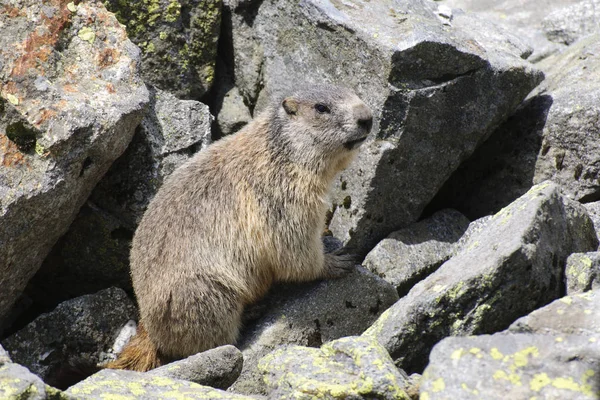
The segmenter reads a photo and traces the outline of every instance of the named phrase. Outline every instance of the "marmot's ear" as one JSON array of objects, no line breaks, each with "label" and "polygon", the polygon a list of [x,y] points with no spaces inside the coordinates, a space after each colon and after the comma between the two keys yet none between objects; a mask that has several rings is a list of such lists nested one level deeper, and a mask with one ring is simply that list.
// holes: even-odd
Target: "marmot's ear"
[{"label": "marmot's ear", "polygon": [[291,97],[287,97],[289,98],[284,99],[282,103],[282,105],[287,114],[292,115],[296,115],[298,110],[298,104],[297,100]]}]

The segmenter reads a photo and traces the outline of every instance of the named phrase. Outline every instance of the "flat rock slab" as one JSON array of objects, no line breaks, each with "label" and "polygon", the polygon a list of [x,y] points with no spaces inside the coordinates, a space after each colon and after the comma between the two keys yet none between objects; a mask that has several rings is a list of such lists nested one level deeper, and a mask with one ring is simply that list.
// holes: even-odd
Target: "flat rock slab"
[{"label": "flat rock slab", "polygon": [[14,362],[27,366],[34,373],[42,378],[49,384],[54,385],[61,380],[63,368],[68,366],[70,361],[82,358],[93,365],[101,360],[102,353],[109,351],[119,330],[129,320],[136,318],[136,308],[123,290],[115,288],[110,288],[92,295],[87,295],[62,303],[52,312],[41,315],[28,325],[2,342]]},{"label": "flat rock slab", "polygon": [[147,376],[161,376],[188,381],[203,385],[221,389],[226,389],[239,377],[243,363],[243,357],[241,352],[235,347],[231,345],[226,345],[193,355],[185,359],[173,362],[147,372]]},{"label": "flat rock slab", "polygon": [[255,322],[248,325],[248,331],[244,333],[238,345],[244,355],[244,364],[241,376],[230,389],[236,392],[251,394],[264,394],[265,388],[257,369],[258,360],[280,345],[291,344],[313,347],[320,347],[323,343],[346,336],[359,335],[373,323],[382,312],[393,304],[398,298],[395,288],[384,280],[361,268],[357,269],[344,278],[303,285],[283,285],[276,288],[261,304],[268,307],[268,312]]},{"label": "flat rock slab", "polygon": [[95,374],[65,391],[66,395],[79,399],[124,399],[173,400],[188,399],[192,400],[201,399],[220,399],[243,400],[255,399],[252,397],[231,393],[190,382],[158,376],[149,376],[145,373],[130,371],[105,369]]},{"label": "flat rock slab", "polygon": [[236,83],[246,98],[252,100],[258,97],[256,110],[260,110],[265,93],[276,94],[306,80],[334,82],[353,88],[374,111],[374,135],[363,145],[357,159],[335,182],[330,229],[353,252],[364,255],[390,233],[417,221],[425,207],[452,172],[517,106],[542,79],[542,74],[521,58],[528,53],[527,48],[509,34],[463,13],[449,20],[439,14],[436,3],[424,0],[332,2],[305,0],[299,2],[266,0],[258,5],[231,2]]},{"label": "flat rock slab", "polygon": [[270,353],[260,361],[259,368],[269,389],[269,398],[286,399],[360,399],[365,398],[410,400],[404,389],[408,384],[408,377],[397,369],[386,350],[375,341],[360,337],[347,337],[325,344],[319,349],[296,346],[287,346]]},{"label": "flat rock slab", "polygon": [[366,257],[363,264],[366,268],[378,275],[396,287],[400,296],[406,294],[414,284],[436,270],[439,266],[453,255],[458,242],[469,226],[469,220],[460,213],[454,210],[442,210],[424,220],[393,233],[379,243]]},{"label": "flat rock slab", "polygon": [[43,2],[36,0],[19,1],[19,7],[5,4],[0,12],[0,21],[3,33],[0,37],[0,161],[2,171],[0,178],[0,313],[0,332],[3,328],[3,320],[25,286],[59,237],[64,234],[81,206],[115,159],[123,153],[141,119],[148,100],[148,91],[136,72],[140,59],[139,49],[129,40],[123,27],[99,2],[81,2],[78,6],[66,0]]},{"label": "flat rock slab", "polygon": [[600,252],[591,252],[587,253],[575,253],[569,256],[567,260],[567,265],[565,273],[565,277],[567,285],[567,294],[573,294],[583,292],[590,290],[600,289]]},{"label": "flat rock slab", "polygon": [[491,333],[507,328],[514,320],[560,297],[564,267],[567,256],[573,252],[597,247],[598,242],[592,224],[583,207],[561,195],[557,186],[549,182],[532,187],[529,192],[498,213],[464,244],[464,249],[444,264],[434,273],[413,287],[411,291],[385,312],[363,335],[375,337],[388,350],[398,366],[410,372],[423,369],[428,354],[433,345],[446,336]]},{"label": "flat rock slab", "polygon": [[600,362],[600,336],[588,337],[573,335],[559,338],[549,335],[511,334],[495,334],[464,338],[446,338],[433,348],[428,366],[423,375],[420,396],[421,400],[462,399],[466,400],[475,399],[551,399],[572,400],[597,399],[600,394],[600,384],[598,377]]},{"label": "flat rock slab", "polygon": [[509,328],[510,332],[521,333],[551,334],[559,336],[571,334],[575,334],[585,336],[595,336],[600,335],[600,290],[591,291],[563,297],[515,321]]}]

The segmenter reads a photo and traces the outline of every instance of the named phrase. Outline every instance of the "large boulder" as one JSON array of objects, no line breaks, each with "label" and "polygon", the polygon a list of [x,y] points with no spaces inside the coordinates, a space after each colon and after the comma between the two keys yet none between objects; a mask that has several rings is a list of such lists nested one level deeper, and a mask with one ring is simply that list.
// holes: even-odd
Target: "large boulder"
[{"label": "large boulder", "polygon": [[429,364],[422,377],[420,398],[432,400],[451,399],[471,400],[480,399],[500,400],[505,399],[547,399],[578,400],[597,399],[600,383],[597,378],[600,356],[599,335],[592,337],[572,335],[563,336],[560,340],[550,335],[514,334],[496,334],[462,338],[448,338],[436,345],[431,353]]},{"label": "large boulder", "polygon": [[182,98],[197,99],[207,93],[214,81],[217,44],[219,36],[222,0],[163,0],[141,1],[102,0],[106,7],[115,14],[119,21],[125,25],[129,36],[142,50],[142,61],[141,68],[144,79],[162,90],[168,91]]},{"label": "large boulder", "polygon": [[109,352],[121,328],[128,321],[136,318],[136,308],[122,289],[110,288],[92,295],[87,295],[62,303],[52,312],[43,314],[19,331],[4,340],[2,344],[9,352],[13,361],[27,367],[47,383],[56,386],[63,386],[71,364],[76,366],[80,359],[83,365],[94,365],[101,361],[106,361],[105,354]]},{"label": "large boulder", "polygon": [[194,100],[181,100],[170,94],[159,89],[150,88],[150,105],[128,148],[121,157],[117,159],[93,191],[68,231],[59,241],[25,291],[35,304],[57,304],[61,301],[112,286],[131,289],[129,270],[129,251],[133,234],[148,204],[162,184],[165,178],[178,166],[211,143],[211,124],[213,119],[206,105]]},{"label": "large boulder", "polygon": [[424,280],[415,285],[409,293],[386,311],[364,335],[375,337],[389,352],[399,366],[408,371],[419,370],[425,366],[426,358],[433,345],[446,336],[491,333],[507,328],[514,320],[560,297],[564,289],[562,281],[567,256],[571,253],[597,247],[598,243],[592,223],[581,205],[562,196],[557,186],[548,181],[532,188],[529,192],[498,213],[478,232],[472,235],[461,251]]},{"label": "large boulder", "polygon": [[77,5],[66,0],[57,0],[45,3],[34,0],[22,0],[17,5],[5,4],[0,13],[0,23],[3,33],[0,37],[0,156],[0,278],[0,332],[7,313],[54,244],[67,228],[97,183],[128,145],[141,118],[148,100],[148,91],[136,72],[140,59],[139,49],[128,39],[124,29],[110,12],[97,2],[82,2]]},{"label": "large boulder", "polygon": [[352,87],[375,112],[374,134],[363,146],[356,161],[335,182],[330,230],[343,240],[347,248],[363,256],[379,241],[395,230],[417,221],[426,205],[451,173],[517,106],[542,79],[542,74],[521,59],[529,52],[516,38],[490,24],[485,24],[463,12],[449,17],[438,11],[436,3],[428,0],[387,2],[379,0],[356,4],[350,2],[284,1],[266,0],[262,2],[228,2],[234,53],[234,74],[236,83],[246,100],[260,109],[265,93],[276,93],[304,81],[330,81]]},{"label": "large boulder", "polygon": [[359,267],[344,278],[315,283],[282,285],[275,288],[271,294],[260,303],[258,307],[268,307],[268,311],[253,322],[248,324],[248,330],[243,335],[238,345],[244,355],[244,366],[240,377],[230,389],[237,392],[249,394],[265,394],[265,389],[257,365],[260,359],[280,345],[291,344],[313,347],[318,347],[329,341],[346,336],[359,335],[373,323],[382,312],[393,304],[399,298],[394,287],[380,278]]},{"label": "large boulder", "polygon": [[375,341],[359,337],[347,337],[325,344],[319,349],[296,346],[283,347],[267,355],[260,362],[259,367],[269,391],[269,398],[286,399],[325,399],[329,400],[340,399],[355,399],[410,400],[405,390],[409,384],[407,375],[397,369],[385,349]]}]

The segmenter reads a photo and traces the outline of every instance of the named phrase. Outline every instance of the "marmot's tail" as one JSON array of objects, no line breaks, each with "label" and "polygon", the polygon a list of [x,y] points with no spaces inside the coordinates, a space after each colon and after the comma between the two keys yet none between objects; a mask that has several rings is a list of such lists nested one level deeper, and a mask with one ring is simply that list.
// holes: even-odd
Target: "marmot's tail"
[{"label": "marmot's tail", "polygon": [[140,323],[136,334],[126,346],[115,361],[108,363],[104,368],[115,369],[124,369],[143,372],[153,369],[162,365],[161,360],[155,345],[151,341],[143,325]]}]

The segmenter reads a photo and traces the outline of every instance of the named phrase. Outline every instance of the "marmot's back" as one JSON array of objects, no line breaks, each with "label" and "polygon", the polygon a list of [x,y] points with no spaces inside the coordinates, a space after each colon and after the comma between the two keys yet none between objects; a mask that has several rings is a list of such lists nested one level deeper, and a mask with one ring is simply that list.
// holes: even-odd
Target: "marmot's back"
[{"label": "marmot's back", "polygon": [[[333,178],[349,163],[370,130],[372,121],[370,110],[350,90],[329,86],[308,88],[281,100],[236,135],[223,139],[195,156],[171,175],[150,204],[135,234],[131,254],[131,272],[143,326],[142,334],[111,367],[144,370],[166,360],[181,358],[219,345],[236,342],[243,306],[263,296],[274,280],[309,280],[340,275],[352,265],[346,257],[324,255],[320,237],[327,205],[327,194]],[[132,358],[140,359],[135,349],[153,348],[156,352],[154,362],[130,362]]]}]

